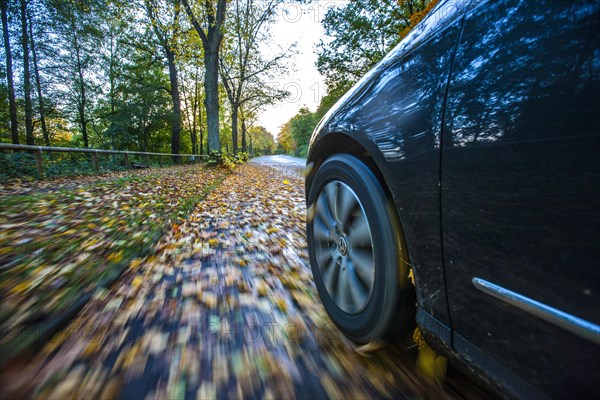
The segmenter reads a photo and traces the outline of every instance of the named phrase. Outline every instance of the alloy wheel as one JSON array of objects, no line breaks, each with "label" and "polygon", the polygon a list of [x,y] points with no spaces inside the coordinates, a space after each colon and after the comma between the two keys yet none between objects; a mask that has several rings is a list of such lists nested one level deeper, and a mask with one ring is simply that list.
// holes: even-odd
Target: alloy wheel
[{"label": "alloy wheel", "polygon": [[357,314],[365,308],[373,291],[375,273],[373,241],[369,224],[365,211],[356,193],[346,184],[337,180],[329,182],[324,186],[317,199],[315,206],[315,214],[313,226],[313,235],[315,243],[315,252],[318,268],[321,274],[324,285],[329,295],[338,307],[345,312],[351,314]]}]

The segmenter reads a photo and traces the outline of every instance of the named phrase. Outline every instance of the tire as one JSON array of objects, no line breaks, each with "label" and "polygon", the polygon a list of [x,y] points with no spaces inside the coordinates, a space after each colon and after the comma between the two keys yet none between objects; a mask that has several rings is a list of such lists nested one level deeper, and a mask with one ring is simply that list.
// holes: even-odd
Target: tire
[{"label": "tire", "polygon": [[332,320],[346,336],[358,343],[367,343],[377,339],[400,340],[410,333],[414,327],[415,303],[414,289],[408,278],[409,269],[404,248],[404,241],[395,210],[374,173],[358,158],[345,154],[340,154],[327,159],[316,172],[309,191],[308,200],[307,237],[311,266],[316,285],[323,304]]}]

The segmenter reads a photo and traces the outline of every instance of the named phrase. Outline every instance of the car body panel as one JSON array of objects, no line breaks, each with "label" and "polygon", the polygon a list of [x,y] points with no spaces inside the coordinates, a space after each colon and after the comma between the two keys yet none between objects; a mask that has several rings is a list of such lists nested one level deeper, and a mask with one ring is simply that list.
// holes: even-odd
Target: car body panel
[{"label": "car body panel", "polygon": [[596,2],[563,2],[554,0],[530,2],[514,0],[481,4],[466,15],[463,35],[457,51],[448,93],[442,155],[442,209],[443,243],[452,328],[461,344],[452,343],[460,354],[469,343],[551,397],[598,394],[600,352],[597,345],[562,328],[479,290],[473,285],[472,278],[480,278],[559,310],[596,324],[600,324],[600,157],[600,116],[597,108],[600,95],[600,4]]}]

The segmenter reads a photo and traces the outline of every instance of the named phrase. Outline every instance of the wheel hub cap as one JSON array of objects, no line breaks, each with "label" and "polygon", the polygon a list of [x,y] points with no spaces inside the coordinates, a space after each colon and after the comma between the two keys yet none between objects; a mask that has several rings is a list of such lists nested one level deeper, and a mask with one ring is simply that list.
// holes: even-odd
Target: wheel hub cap
[{"label": "wheel hub cap", "polygon": [[325,185],[319,194],[315,205],[315,215],[312,226],[315,257],[321,280],[328,294],[338,307],[346,313],[353,314],[361,312],[367,305],[373,290],[375,270],[374,261],[374,249],[370,226],[364,209],[359,198],[352,188],[340,181],[331,181]]},{"label": "wheel hub cap", "polygon": [[346,256],[347,255],[348,245],[346,240],[344,237],[340,237],[338,240],[338,245],[339,251],[342,256]]}]

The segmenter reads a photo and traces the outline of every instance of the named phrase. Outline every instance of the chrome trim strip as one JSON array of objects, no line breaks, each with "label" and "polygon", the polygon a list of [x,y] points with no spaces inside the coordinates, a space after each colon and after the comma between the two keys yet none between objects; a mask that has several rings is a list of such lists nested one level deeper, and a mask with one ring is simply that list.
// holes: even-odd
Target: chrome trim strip
[{"label": "chrome trim strip", "polygon": [[471,280],[475,287],[483,292],[499,299],[518,308],[530,313],[546,321],[562,328],[570,332],[587,339],[597,344],[600,344],[600,326],[549,306],[487,281],[480,278],[475,277]]}]

